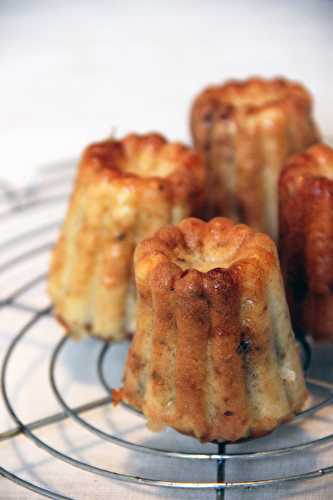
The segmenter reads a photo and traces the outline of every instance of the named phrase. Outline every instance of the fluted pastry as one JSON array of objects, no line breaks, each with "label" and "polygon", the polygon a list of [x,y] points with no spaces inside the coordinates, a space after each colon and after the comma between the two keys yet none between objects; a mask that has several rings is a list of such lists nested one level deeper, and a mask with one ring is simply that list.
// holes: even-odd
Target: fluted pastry
[{"label": "fluted pastry", "polygon": [[210,214],[227,216],[250,225],[258,230],[266,232],[276,240],[277,235],[278,217],[277,185],[280,171],[285,161],[291,154],[300,152],[318,140],[318,133],[312,118],[312,104],[310,95],[302,85],[280,78],[270,80],[261,78],[253,78],[243,81],[231,80],[222,85],[207,87],[194,101],[191,114],[191,130],[195,147],[204,153],[210,174]]},{"label": "fluted pastry", "polygon": [[320,144],[310,148],[304,153],[291,158],[282,172],[279,185],[280,209],[280,245],[281,263],[285,280],[288,299],[295,328],[306,333],[312,333],[316,340],[328,340],[333,341],[333,149],[326,145]]},{"label": "fluted pastry", "polygon": [[74,189],[60,237],[53,254],[49,278],[49,293],[54,305],[55,314],[73,336],[80,337],[88,333],[104,338],[121,339],[129,332],[133,332],[135,323],[135,292],[132,269],[132,259],[135,246],[141,239],[151,236],[156,230],[171,222],[178,222],[185,217],[201,211],[204,201],[206,185],[205,168],[200,154],[179,143],[169,143],[160,134],[152,133],[145,135],[130,134],[121,141],[110,139],[87,147],[80,162]]},{"label": "fluted pastry", "polygon": [[190,217],[178,224],[160,230],[155,236],[140,243],[135,251],[135,274],[138,293],[137,330],[127,358],[122,395],[125,400],[144,413],[151,428],[157,430],[170,426],[182,433],[194,436],[203,441],[223,440],[234,441],[248,437],[260,436],[271,431],[282,422],[291,418],[302,406],[306,396],[303,374],[290,322],[275,245],[268,236],[256,232],[245,225],[236,225],[226,218],[216,218],[207,223]]}]

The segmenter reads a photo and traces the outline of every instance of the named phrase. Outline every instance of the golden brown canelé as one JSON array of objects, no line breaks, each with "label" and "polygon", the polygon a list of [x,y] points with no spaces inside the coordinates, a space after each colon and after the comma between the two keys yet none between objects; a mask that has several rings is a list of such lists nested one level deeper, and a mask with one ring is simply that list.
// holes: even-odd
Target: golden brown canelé
[{"label": "golden brown canel\u00e9", "polygon": [[319,136],[312,118],[312,101],[309,93],[302,85],[280,78],[270,80],[261,78],[252,78],[244,81],[231,80],[222,85],[212,86],[200,93],[193,103],[191,114],[191,130],[195,147],[204,153],[210,174],[210,214],[227,216],[265,232],[275,239],[277,238],[278,215],[277,186],[280,171],[285,161],[291,154],[300,152],[317,141]]},{"label": "golden brown canel\u00e9", "polygon": [[257,232],[245,225],[236,225],[227,218],[216,218],[207,223],[190,217],[179,224],[160,229],[155,236],[140,243],[135,251],[135,275],[138,293],[137,328],[128,356],[124,375],[123,398],[146,415],[150,429],[157,430],[167,426],[204,441],[222,440],[235,441],[244,438],[264,435],[292,417],[302,406],[307,396],[299,356],[290,322],[275,245],[269,237]]},{"label": "golden brown canel\u00e9", "polygon": [[285,280],[287,295],[295,328],[307,333],[311,333],[316,340],[328,340],[333,341],[333,149],[321,143],[310,148],[303,154],[292,157],[282,172],[279,184],[280,212],[280,239],[279,244],[282,268]]},{"label": "golden brown canel\u00e9", "polygon": [[204,164],[200,154],[179,143],[170,143],[158,133],[142,135],[130,134],[122,140],[110,139],[100,143],[90,145],[84,152],[79,165],[76,181],[61,234],[53,253],[49,278],[49,293],[53,302],[55,314],[73,336],[78,337],[87,334],[109,339],[120,339],[133,330],[135,322],[135,292],[132,260],[135,246],[141,239],[151,236],[156,230],[169,223],[178,222],[185,217],[200,212],[204,203],[206,184],[206,176]]}]

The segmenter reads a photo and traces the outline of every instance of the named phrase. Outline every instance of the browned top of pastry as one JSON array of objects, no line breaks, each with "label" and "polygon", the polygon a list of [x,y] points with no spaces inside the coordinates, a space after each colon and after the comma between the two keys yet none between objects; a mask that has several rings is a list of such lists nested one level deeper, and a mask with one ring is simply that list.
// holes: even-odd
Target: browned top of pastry
[{"label": "browned top of pastry", "polygon": [[[332,183],[333,187],[333,149],[325,144],[316,144],[303,153],[295,155],[289,160],[283,169],[280,178],[280,187],[283,187],[283,194],[288,197],[293,195],[312,179],[324,178]],[[324,181],[326,185],[328,181]]]},{"label": "browned top of pastry", "polygon": [[201,154],[183,144],[169,142],[161,135],[157,133],[149,133],[142,135],[132,133],[120,140],[110,139],[88,146],[82,156],[80,166],[80,176],[86,177],[88,182],[93,180],[91,176],[106,180],[116,180],[125,182],[128,186],[138,184],[155,185],[157,182],[161,190],[170,190],[172,196],[178,200],[192,200],[194,205],[202,204],[202,197],[205,189],[206,175],[204,164]]},{"label": "browned top of pastry", "polygon": [[266,267],[275,266],[276,258],[275,244],[267,235],[255,231],[245,224],[235,224],[227,218],[217,217],[208,222],[193,218],[186,219],[177,225],[168,226],[158,231],[154,237],[143,241],[137,247],[135,254],[136,277],[140,282],[144,282],[157,273],[165,271],[164,266],[170,267],[175,276],[183,278],[187,276],[185,281],[189,287],[193,286],[194,292],[198,276],[208,275],[214,278],[219,269],[228,269],[232,267],[237,275],[237,264],[244,260],[255,260],[261,270]]},{"label": "browned top of pastry", "polygon": [[308,91],[299,83],[282,78],[267,79],[258,77],[253,77],[243,81],[239,80],[230,80],[223,84],[219,85],[210,86],[201,92],[195,100],[192,110],[192,120],[197,115],[205,115],[208,123],[212,118],[212,112],[218,108],[220,108],[221,118],[229,118],[235,110],[251,114],[262,111],[290,107],[306,110],[310,110],[312,104],[312,100]]}]

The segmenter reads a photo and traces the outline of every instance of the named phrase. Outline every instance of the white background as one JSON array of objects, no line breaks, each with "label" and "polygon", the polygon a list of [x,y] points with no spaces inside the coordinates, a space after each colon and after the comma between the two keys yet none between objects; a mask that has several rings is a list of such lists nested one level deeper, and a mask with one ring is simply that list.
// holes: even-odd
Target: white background
[{"label": "white background", "polygon": [[[87,143],[105,136],[115,129],[119,135],[132,131],[161,131],[170,138],[188,141],[188,113],[191,99],[204,85],[231,77],[244,77],[254,74],[269,76],[278,74],[303,81],[313,91],[317,121],[326,135],[333,135],[333,2],[328,0],[298,1],[175,1],[140,1],[0,0],[0,176],[19,186],[32,179],[40,166],[76,157]],[[215,499],[215,493],[199,496],[195,493],[178,494],[167,490],[142,489],[83,473],[50,458],[22,437],[0,445],[0,464],[30,481],[81,500],[198,498]],[[209,480],[215,479],[215,464],[190,465],[183,461],[161,461],[106,444],[69,422],[64,426],[55,426],[41,435],[82,459],[116,470],[163,478]],[[61,327],[47,319],[35,329],[17,353],[10,377],[13,397],[26,422],[59,409],[50,391],[47,376],[50,351],[62,334]],[[227,465],[228,480],[268,477],[316,469],[332,463],[332,447],[272,460],[250,461]],[[72,347],[60,371],[64,378],[66,390],[78,404],[94,398],[101,389],[95,378],[89,357],[98,347],[90,341]],[[333,498],[333,479],[331,475],[324,480],[245,493],[249,500],[264,500],[297,498],[309,500]],[[329,407],[320,417],[305,420],[302,425],[291,424],[287,431],[280,429],[265,441],[259,440],[253,446],[282,446],[332,432],[332,413]],[[1,234],[8,238],[39,224],[62,218],[63,204],[23,213],[1,225]],[[27,260],[22,267],[14,267],[0,287],[0,298],[32,276],[47,268],[48,254],[41,254],[36,262]],[[0,312],[0,359],[16,329],[27,321],[30,315],[3,308]],[[148,436],[160,446],[198,449],[197,442],[170,432],[165,435]],[[332,351],[324,346],[317,357],[314,370],[333,381]],[[36,498],[12,483],[0,478],[0,500]],[[23,299],[40,308],[48,301],[44,283]],[[124,419],[122,423],[130,439],[138,440],[147,433],[143,421],[139,429]],[[90,414],[91,423],[109,424],[110,411]],[[14,424],[0,404],[0,431],[7,429]],[[227,492],[226,500],[239,500],[240,493]],[[14,258],[9,248],[1,257],[7,259]],[[42,237],[47,241],[55,236],[55,231]],[[59,187],[50,185],[49,190],[56,195]],[[17,252],[26,251],[28,243],[24,242]],[[45,240],[28,242],[32,248]]]},{"label": "white background", "polygon": [[142,1],[0,0],[0,141],[1,153],[0,174],[20,184],[30,177],[36,166],[52,161],[77,156],[85,144],[108,134],[114,128],[120,136],[129,131],[159,130],[172,139],[188,140],[188,111],[192,97],[207,83],[218,82],[230,77],[244,77],[254,74],[270,76],[280,74],[303,81],[314,92],[318,122],[327,135],[333,132],[333,2],[328,0],[260,1],[241,0],[225,1],[193,1],[159,0]]}]

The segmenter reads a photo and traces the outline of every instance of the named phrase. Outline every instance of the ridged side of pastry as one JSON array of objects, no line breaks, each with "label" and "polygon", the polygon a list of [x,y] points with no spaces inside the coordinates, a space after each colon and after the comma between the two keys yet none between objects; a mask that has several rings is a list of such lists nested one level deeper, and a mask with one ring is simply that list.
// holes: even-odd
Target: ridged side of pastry
[{"label": "ridged side of pastry", "polygon": [[222,440],[233,441],[252,436],[260,436],[271,431],[282,422],[291,418],[303,405],[306,395],[302,370],[290,323],[276,251],[273,243],[266,235],[256,233],[245,225],[235,225],[226,219],[217,218],[207,223],[194,219],[187,219],[178,225],[160,230],[156,236],[139,244],[135,256],[135,273],[138,292],[138,323],[132,346],[129,351],[125,372],[123,394],[126,400],[144,413],[151,428],[157,431],[166,425],[205,441]]},{"label": "ridged side of pastry", "polygon": [[178,222],[185,217],[201,210],[205,195],[205,170],[200,155],[180,144],[169,143],[159,134],[149,134],[142,136],[131,134],[122,141],[111,140],[89,146],[84,153],[79,166],[76,182],[60,237],[53,253],[49,278],[49,293],[53,302],[55,314],[74,337],[90,334],[104,338],[121,339],[134,330],[135,322],[135,291],[132,260],[135,246],[142,239],[150,236],[160,228],[169,223]]},{"label": "ridged side of pastry", "polygon": [[281,175],[279,187],[280,197],[280,246],[281,262],[293,321],[296,328],[306,333],[312,333],[316,340],[333,340],[333,149],[328,146],[321,144],[308,149],[304,154],[293,157],[286,165]]},{"label": "ridged side of pastry", "polygon": [[214,215],[224,215],[248,224],[258,230],[266,232],[275,239],[277,238],[278,214],[277,186],[280,171],[286,159],[292,154],[300,152],[318,140],[319,135],[312,118],[312,104],[310,95],[304,87],[299,84],[279,78],[271,80],[252,78],[244,81],[229,81],[223,85],[211,86],[200,93],[193,103],[191,114],[191,131],[195,147],[204,153],[210,174],[211,200],[210,213]]}]

